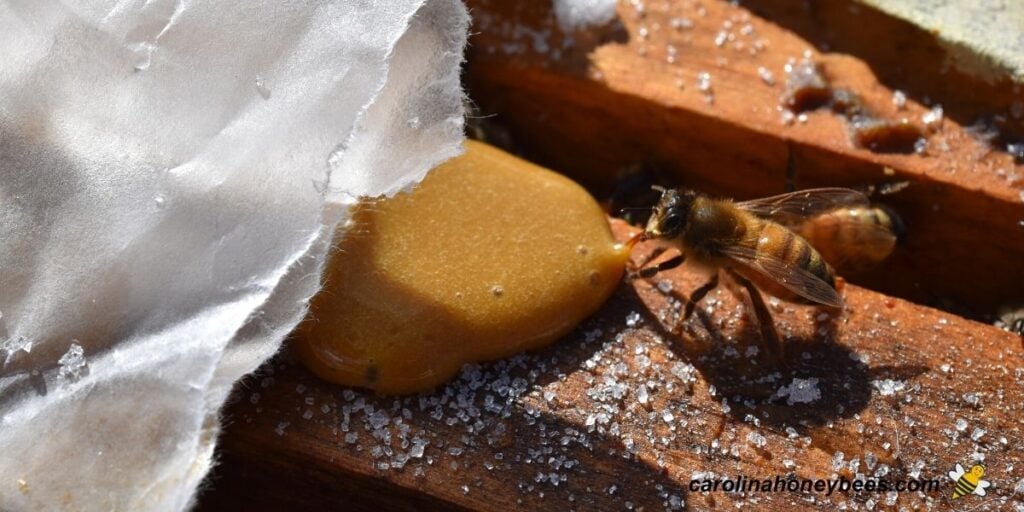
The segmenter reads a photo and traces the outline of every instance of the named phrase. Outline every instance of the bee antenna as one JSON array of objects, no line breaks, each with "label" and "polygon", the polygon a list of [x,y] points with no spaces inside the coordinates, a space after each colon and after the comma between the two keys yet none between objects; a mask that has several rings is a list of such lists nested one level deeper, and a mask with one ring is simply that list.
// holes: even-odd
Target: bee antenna
[{"label": "bee antenna", "polygon": [[659,185],[651,185],[651,189],[656,191],[662,193],[666,192],[666,188]]}]

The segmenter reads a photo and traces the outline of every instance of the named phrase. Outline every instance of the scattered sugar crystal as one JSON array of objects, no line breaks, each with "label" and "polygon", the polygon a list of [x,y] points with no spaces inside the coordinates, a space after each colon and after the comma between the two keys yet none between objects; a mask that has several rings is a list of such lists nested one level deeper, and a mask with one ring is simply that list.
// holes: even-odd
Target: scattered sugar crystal
[{"label": "scattered sugar crystal", "polygon": [[912,478],[919,478],[921,471],[924,467],[926,463],[922,460],[918,460],[911,466],[911,470],[909,473]]},{"label": "scattered sugar crystal", "polygon": [[670,411],[666,410],[662,413],[662,418],[665,423],[670,424],[674,420],[674,416]]},{"label": "scattered sugar crystal", "polygon": [[792,405],[799,403],[811,403],[821,398],[821,393],[818,387],[819,379],[813,377],[808,379],[794,378],[788,386],[783,386],[778,389],[773,398],[787,398],[787,404]]},{"label": "scattered sugar crystal", "polygon": [[756,447],[761,448],[765,446],[767,441],[765,437],[759,433],[754,431],[752,431],[747,434],[746,439],[748,442]]},{"label": "scattered sugar crystal", "polygon": [[970,436],[973,441],[978,441],[983,437],[986,432],[984,429],[979,428],[975,428]]},{"label": "scattered sugar crystal", "polygon": [[[1024,142],[1019,142],[1015,143],[1007,143],[1007,152],[1015,158],[1019,160],[1024,159]],[[1024,192],[1021,193],[1022,200],[1024,200]]]},{"label": "scattered sugar crystal", "polygon": [[943,363],[940,367],[941,371],[945,373],[949,373],[951,369],[951,365],[947,363]]},{"label": "scattered sugar crystal", "polygon": [[277,425],[275,429],[276,434],[279,436],[283,436],[285,432],[285,430],[290,424],[289,422],[285,421],[280,421]]},{"label": "scattered sugar crystal", "polygon": [[344,439],[347,444],[354,444],[357,442],[358,438],[358,434],[355,432],[349,432],[345,434]]},{"label": "scattered sugar crystal", "polygon": [[774,86],[776,82],[773,73],[768,69],[762,66],[763,67],[759,67],[757,71],[760,78],[764,83],[770,86]]},{"label": "scattered sugar crystal", "polygon": [[1016,484],[1014,488],[1014,493],[1024,495],[1024,478],[1021,478]]},{"label": "scattered sugar crystal", "polygon": [[313,413],[310,409],[306,409],[302,416],[304,420],[308,420],[312,418],[313,417]]},{"label": "scattered sugar crystal", "polygon": [[943,120],[944,113],[942,105],[937,105],[921,116],[923,122],[927,125],[931,125],[939,123]]},{"label": "scattered sugar crystal", "polygon": [[906,388],[906,383],[902,381],[898,381],[890,379],[886,379],[882,380],[876,380],[872,381],[872,385],[874,386],[881,396],[892,396],[898,392],[902,392]]},{"label": "scattered sugar crystal", "polygon": [[662,279],[657,283],[657,287],[659,291],[666,294],[670,293],[673,289],[673,285],[671,281],[666,279]]},{"label": "scattered sugar crystal", "polygon": [[899,90],[895,90],[893,93],[892,100],[893,105],[898,109],[902,110],[905,107],[907,99],[906,95],[903,91]]},{"label": "scattered sugar crystal", "polygon": [[724,45],[727,41],[729,36],[728,32],[724,30],[717,32],[714,42],[716,46],[720,47]]},{"label": "scattered sugar crystal", "polygon": [[787,469],[792,469],[796,467],[796,465],[794,461],[790,459],[783,459],[782,464],[783,462],[783,466]]},{"label": "scattered sugar crystal", "polygon": [[74,382],[88,374],[88,368],[86,360],[84,356],[84,351],[82,347],[76,343],[72,343],[67,351],[58,361],[60,367],[58,373],[58,378],[70,382]]},{"label": "scattered sugar crystal", "polygon": [[697,78],[698,90],[705,93],[712,93],[712,79],[711,75],[707,72],[699,72]]},{"label": "scattered sugar crystal", "polygon": [[832,461],[832,467],[834,471],[840,471],[844,464],[845,453],[841,451],[837,451],[834,455]]},{"label": "scattered sugar crystal", "polygon": [[422,458],[424,454],[425,448],[429,443],[429,441],[422,439],[417,437],[413,439],[413,442],[409,452],[409,456],[413,458]]},{"label": "scattered sugar crystal", "polygon": [[669,496],[668,502],[670,510],[682,510],[685,505],[684,500],[678,495],[673,494]]},{"label": "scattered sugar crystal", "polygon": [[898,492],[894,491],[889,491],[886,496],[885,504],[890,507],[896,505],[898,497]]},{"label": "scattered sugar crystal", "polygon": [[647,404],[649,399],[648,391],[646,385],[640,384],[637,389],[636,395],[637,401],[641,404]]},{"label": "scattered sugar crystal", "polygon": [[634,327],[642,322],[642,317],[639,313],[634,311],[629,313],[626,318],[626,323],[627,327]]},{"label": "scattered sugar crystal", "polygon": [[963,396],[963,400],[967,403],[973,406],[978,406],[981,400],[979,393],[970,392],[972,393],[965,393]]},{"label": "scattered sugar crystal", "polygon": [[670,19],[670,26],[675,29],[680,30],[693,28],[695,25],[693,21],[687,18],[681,17],[674,17]]},{"label": "scattered sugar crystal", "polygon": [[[583,1],[555,0],[553,4],[553,10],[560,28],[567,33],[582,29],[601,26],[611,21],[615,16],[616,1],[612,0],[589,0]],[[639,14],[643,12],[642,3],[638,9],[634,3],[634,7]]]},{"label": "scattered sugar crystal", "polygon": [[390,420],[389,416],[386,412],[382,410],[378,410],[370,416],[369,421],[370,424],[375,430],[380,429],[389,424]]},{"label": "scattered sugar crystal", "polygon": [[963,418],[957,418],[955,425],[957,431],[964,432],[968,427],[968,422]]},{"label": "scattered sugar crystal", "polygon": [[696,378],[695,375],[696,367],[687,363],[678,362],[674,364],[671,369],[671,373],[682,381],[685,382],[694,382]]},{"label": "scattered sugar crystal", "polygon": [[4,367],[14,358],[15,354],[19,352],[30,353],[33,345],[32,341],[22,336],[18,336],[7,339],[2,343],[0,343],[0,350],[6,353],[3,365]]}]

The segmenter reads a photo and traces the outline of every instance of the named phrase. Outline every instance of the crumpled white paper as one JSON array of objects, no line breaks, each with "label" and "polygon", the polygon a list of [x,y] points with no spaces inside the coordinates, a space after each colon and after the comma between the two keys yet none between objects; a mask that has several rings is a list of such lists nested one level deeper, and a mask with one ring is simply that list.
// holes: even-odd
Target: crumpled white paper
[{"label": "crumpled white paper", "polygon": [[458,77],[469,17],[459,0],[326,1],[251,0],[214,2],[206,0],[81,1],[66,5],[50,0],[0,0],[0,510],[178,510],[187,508],[210,465],[220,409],[234,382],[276,351],[282,338],[303,316],[308,298],[318,289],[320,270],[336,224],[343,219],[348,198],[394,192],[418,181],[429,168],[461,150],[462,98]]}]

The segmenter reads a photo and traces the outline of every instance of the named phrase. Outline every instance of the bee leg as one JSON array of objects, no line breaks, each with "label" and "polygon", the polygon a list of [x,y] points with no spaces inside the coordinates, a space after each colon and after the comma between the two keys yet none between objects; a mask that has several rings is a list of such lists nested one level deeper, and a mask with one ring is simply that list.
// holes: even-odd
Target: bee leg
[{"label": "bee leg", "polygon": [[717,287],[719,283],[719,276],[717,271],[710,280],[692,293],[686,304],[683,319],[683,321],[688,320],[693,313],[697,303],[703,299],[709,292]]},{"label": "bee leg", "polygon": [[665,247],[655,247],[651,252],[651,253],[641,259],[637,266],[641,268],[645,266],[665,252],[668,249]]},{"label": "bee leg", "polygon": [[646,279],[654,276],[661,271],[668,270],[680,266],[685,260],[685,254],[679,254],[679,255],[652,266],[644,267],[637,271],[637,275],[642,278]]},{"label": "bee leg", "polygon": [[753,283],[734,272],[730,272],[731,276],[746,289],[753,308],[754,315],[761,331],[762,344],[777,364],[784,363],[784,345],[782,344],[770,312],[765,303],[759,291]]}]

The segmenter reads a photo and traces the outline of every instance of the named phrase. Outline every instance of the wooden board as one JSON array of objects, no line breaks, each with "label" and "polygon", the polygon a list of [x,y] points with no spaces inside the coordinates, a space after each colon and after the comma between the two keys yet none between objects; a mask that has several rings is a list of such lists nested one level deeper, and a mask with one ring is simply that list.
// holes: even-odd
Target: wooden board
[{"label": "wooden board", "polygon": [[[681,2],[619,3],[617,22],[597,31],[562,34],[546,2],[471,1],[475,24],[467,71],[472,97],[497,130],[489,134],[534,160],[572,176],[602,197],[611,191],[622,168],[642,162],[662,169],[667,181],[742,199],[781,192],[787,159],[795,161],[799,186],[853,185],[898,179],[912,180],[911,188],[887,199],[905,217],[911,234],[888,265],[853,279],[884,294],[853,285],[845,290],[848,308],[838,319],[786,303],[771,306],[786,343],[785,369],[766,361],[741,301],[725,286],[706,297],[689,323],[677,320],[682,300],[705,279],[683,268],[647,281],[625,282],[600,312],[546,351],[467,368],[457,380],[429,394],[394,398],[340,388],[318,380],[293,361],[287,349],[239,387],[227,411],[215,469],[198,503],[198,510],[495,510],[832,509],[879,510],[1012,509],[1024,507],[1024,347],[1019,337],[946,311],[984,316],[1024,295],[1023,167],[965,130],[978,113],[1004,114],[1015,98],[1012,84],[981,84],[928,67],[939,51],[924,31],[914,31],[866,7],[851,21],[847,1],[805,10],[786,2]],[[945,105],[945,118],[930,136],[926,154],[880,154],[851,146],[845,121],[828,111],[809,112],[804,122],[783,123],[778,108],[786,62],[807,52],[824,66],[834,84],[852,89],[883,117],[920,120],[933,101]],[[692,492],[691,481],[717,478],[854,479],[863,477],[939,479],[939,493]],[[948,470],[981,461],[986,465],[989,495],[952,501]],[[892,103],[895,88],[906,90],[908,102],[901,110]],[[710,74],[710,90],[698,88],[699,73]],[[629,227],[615,222],[616,235],[625,237]]]},{"label": "wooden board", "polygon": [[[505,129],[516,148],[533,160],[574,177],[601,197],[609,195],[622,171],[636,164],[656,165],[664,175],[663,184],[691,187],[710,193],[743,199],[783,192],[788,159],[794,161],[798,186],[856,186],[896,180],[910,180],[910,188],[882,199],[896,208],[909,226],[905,242],[884,267],[850,279],[882,292],[978,317],[1024,298],[1024,211],[1024,167],[1004,151],[980,139],[969,130],[980,108],[988,108],[988,115],[1005,119],[1004,136],[1024,127],[1024,114],[1006,106],[1010,96],[1024,102],[1024,93],[1010,83],[981,87],[950,70],[924,75],[909,72],[929,63],[943,69],[941,56],[890,19],[886,33],[868,7],[847,13],[843,23],[875,27],[861,34],[820,26],[830,45],[857,50],[868,44],[872,49],[868,58],[820,50],[816,44],[827,40],[807,27],[842,17],[831,7],[809,11],[771,7],[773,2],[756,2],[756,7],[779,15],[784,25],[727,2],[642,2],[642,13],[628,3],[619,4],[618,19],[598,34],[563,34],[545,2],[473,1],[478,34],[473,38],[467,76],[473,98],[486,121]],[[875,153],[852,145],[846,120],[826,109],[806,113],[806,120],[784,124],[780,110],[787,64],[807,56],[821,65],[835,87],[853,90],[879,117],[894,121],[905,118],[921,127],[929,109],[943,104],[943,120],[932,126],[924,154]],[[906,105],[900,109],[892,102],[898,87],[906,87]],[[963,85],[963,89],[924,86],[937,79]],[[709,76],[710,90],[700,91],[698,75]],[[762,68],[773,76],[771,84],[761,77]],[[899,62],[907,62],[908,69],[889,70]],[[722,47],[715,42],[724,33]]]},{"label": "wooden board", "polygon": [[[780,304],[772,308],[786,341],[788,369],[778,369],[760,355],[750,356],[760,337],[748,324],[741,305],[725,287],[705,298],[691,322],[678,324],[679,297],[701,284],[702,277],[677,269],[653,280],[624,283],[604,309],[563,341],[544,351],[466,369],[456,381],[432,393],[395,399],[341,388],[317,380],[284,353],[239,389],[225,416],[228,424],[221,439],[220,459],[200,510],[276,510],[284,508],[366,510],[470,509],[475,510],[659,510],[686,503],[691,509],[749,507],[772,510],[821,509],[842,506],[883,509],[948,508],[951,483],[944,475],[956,465],[983,459],[993,486],[986,498],[970,498],[964,502],[1005,508],[1024,500],[1014,489],[1024,478],[1022,415],[1024,411],[1024,357],[1019,336],[852,286],[846,289],[848,308],[842,317],[833,319],[810,308]],[[689,490],[691,479],[711,477],[854,479],[859,472],[868,477],[939,479],[942,491],[931,493],[702,493]],[[780,392],[802,382],[811,384],[810,396]],[[418,440],[429,443],[417,453]]]}]

